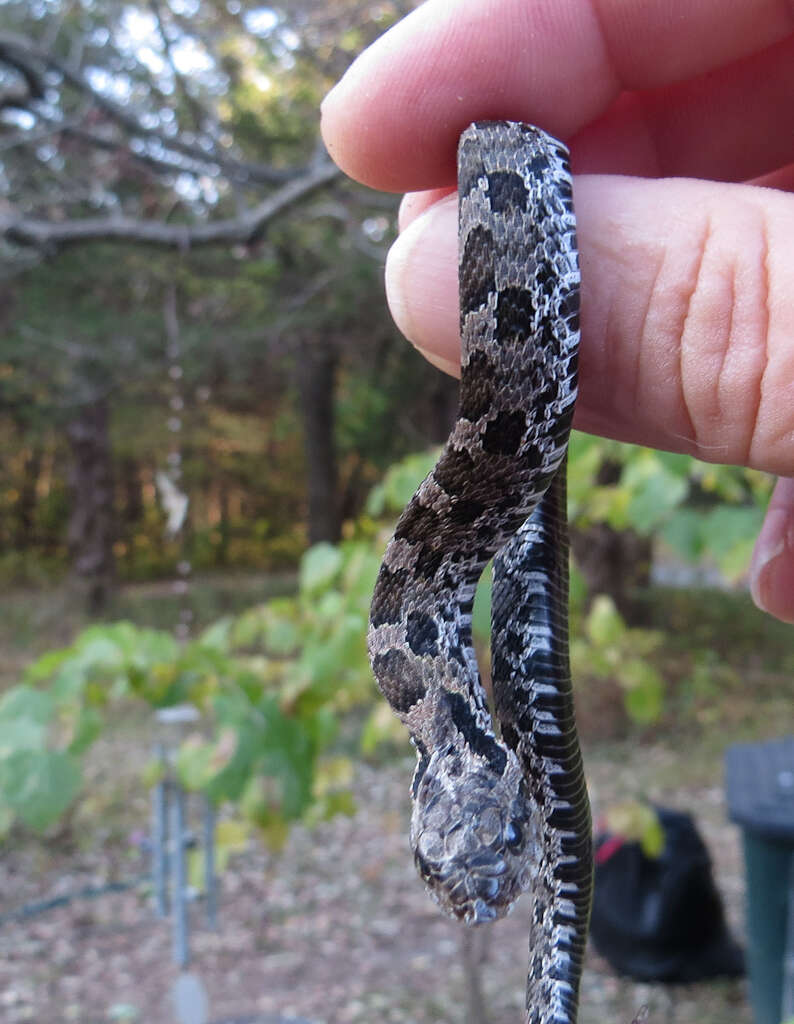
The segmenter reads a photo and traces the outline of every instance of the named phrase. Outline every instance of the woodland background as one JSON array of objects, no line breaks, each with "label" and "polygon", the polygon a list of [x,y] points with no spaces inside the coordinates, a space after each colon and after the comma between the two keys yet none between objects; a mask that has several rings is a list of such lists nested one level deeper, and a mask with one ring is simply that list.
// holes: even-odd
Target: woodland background
[{"label": "woodland background", "polygon": [[[404,885],[405,843],[381,872],[358,853],[399,833],[394,820],[366,808],[373,784],[404,795],[411,769],[406,739],[375,694],[363,647],[369,594],[391,523],[427,470],[454,417],[457,386],[423,361],[392,327],[383,297],[382,262],[396,228],[397,199],[350,183],[332,166],[318,138],[318,103],[356,54],[413,6],[396,0],[295,0],[265,5],[244,0],[6,0],[0,6],[0,825],[6,898],[0,921],[14,922],[6,973],[8,1019],[121,1019],[165,1020],[161,949],[131,969],[140,928],[154,929],[145,892],[131,896],[129,933],[114,909],[65,912],[55,933],[65,939],[64,955],[41,974],[35,951],[51,947],[18,906],[83,880],[126,878],[141,850],[129,838],[146,825],[146,795],[161,769],[149,759],[156,709],[188,701],[202,712],[202,729],[177,739],[174,771],[186,788],[209,796],[221,812],[220,861],[238,858],[228,891],[248,878],[266,904],[288,893],[261,949],[262,922],[244,924],[230,894],[223,942],[204,951],[215,1002],[229,1007],[229,969],[215,969],[224,947],[251,958],[251,971],[234,991],[242,1009],[285,1009],[256,990],[268,955],[292,951],[292,967],[269,976],[270,991],[290,993],[318,952],[308,939],[323,901],[307,881],[316,864],[285,887],[283,866],[301,862],[315,832],[350,857],[350,890]],[[762,474],[575,435],[570,454],[570,509],[573,536],[572,653],[580,721],[597,809],[646,796],[705,813],[731,895],[730,914],[741,929],[739,855],[720,800],[721,757],[727,743],[790,731],[794,657],[789,629],[754,612],[743,578],[770,486]],[[459,1020],[461,1000],[435,993],[432,968],[452,940],[441,937],[416,1000],[398,999],[376,972],[357,996],[314,993],[288,1005],[322,1020]],[[679,1022],[744,1020],[742,987],[705,988],[681,999],[619,983],[597,959],[585,985],[598,1014],[635,1013],[641,998]],[[478,596],[475,629],[487,681],[488,581]],[[119,967],[91,973],[92,951],[119,940]],[[495,1022],[515,1014],[496,983],[489,1013]],[[408,937],[383,971],[404,955],[411,978],[422,977]],[[341,906],[333,922],[358,936],[370,919],[351,922]],[[324,948],[333,980],[343,948]]]}]

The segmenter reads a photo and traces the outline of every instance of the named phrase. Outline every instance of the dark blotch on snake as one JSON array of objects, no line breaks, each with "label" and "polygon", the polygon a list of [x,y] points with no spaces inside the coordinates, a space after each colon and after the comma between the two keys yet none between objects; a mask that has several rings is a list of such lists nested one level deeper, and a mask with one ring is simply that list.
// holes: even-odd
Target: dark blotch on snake
[{"label": "dark blotch on snake", "polygon": [[421,679],[416,678],[416,671],[405,652],[392,649],[385,653],[376,655],[373,661],[381,691],[394,708],[402,712],[406,712],[427,694]]},{"label": "dark blotch on snake", "polygon": [[482,434],[482,448],[490,454],[513,455],[517,453],[526,431],[526,415],[520,411],[501,411],[487,425]]},{"label": "dark blotch on snake", "polygon": [[461,449],[447,449],[433,471],[433,477],[442,489],[451,496],[455,496],[459,490],[466,491],[469,486],[468,482],[474,473],[475,467],[474,461],[470,453]]},{"label": "dark blotch on snake", "polygon": [[451,503],[449,510],[449,515],[451,520],[459,524],[467,524],[472,522],[478,518],[485,510],[485,506],[479,502],[465,499],[461,499]]},{"label": "dark blotch on snake", "polygon": [[453,722],[472,751],[485,759],[497,774],[501,775],[506,765],[506,755],[493,738],[485,734],[472,713],[466,700],[460,693],[448,692],[443,694],[442,698],[447,705]]},{"label": "dark blotch on snake", "polygon": [[501,289],[497,297],[496,311],[497,339],[501,344],[512,343],[525,343],[533,326],[536,310],[535,300],[530,292],[524,288],[516,286],[509,286]]},{"label": "dark blotch on snake", "polygon": [[403,569],[392,571],[384,564],[380,569],[376,584],[376,591],[384,595],[377,608],[377,613],[371,616],[371,624],[375,627],[387,624],[397,624],[401,619],[402,611],[399,599],[399,588],[403,585],[409,574]]},{"label": "dark blotch on snake", "polygon": [[433,534],[437,516],[433,509],[418,503],[409,505],[399,518],[395,531],[395,537],[399,539]]},{"label": "dark blotch on snake", "polygon": [[431,548],[428,544],[424,544],[416,560],[415,567],[417,575],[426,580],[432,579],[443,559],[443,551]]},{"label": "dark blotch on snake", "polygon": [[[466,177],[460,177],[458,185],[458,191],[461,196],[467,196],[471,193],[479,188],[480,175],[479,171],[475,170]],[[462,143],[461,150],[461,166],[478,167],[479,163],[477,156],[477,148],[471,141]]]},{"label": "dark blotch on snake", "polygon": [[513,171],[492,171],[488,176],[488,197],[493,212],[503,214],[515,209],[523,213],[527,207],[528,192],[521,176]]},{"label": "dark blotch on snake", "polygon": [[406,622],[406,640],[411,650],[418,656],[428,655],[433,656],[438,655],[438,627],[431,615],[418,611],[413,611],[408,614]]},{"label": "dark blotch on snake", "polygon": [[494,245],[493,234],[485,227],[478,225],[470,231],[466,239],[460,265],[460,309],[463,316],[478,309],[487,302],[489,295],[495,291],[492,261],[479,259],[482,252],[490,252]]},{"label": "dark blotch on snake", "polygon": [[492,409],[494,404],[494,389],[491,366],[491,359],[485,351],[475,350],[469,356],[467,364],[461,368],[461,393],[460,416],[472,422],[476,422],[479,418]]}]

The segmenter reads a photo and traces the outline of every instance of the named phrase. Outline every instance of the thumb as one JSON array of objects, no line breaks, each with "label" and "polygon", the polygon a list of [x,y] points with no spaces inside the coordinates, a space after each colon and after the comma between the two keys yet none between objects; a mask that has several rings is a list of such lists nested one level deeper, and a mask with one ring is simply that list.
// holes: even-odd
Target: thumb
[{"label": "thumb", "polygon": [[794,478],[779,478],[775,488],[753,554],[750,571],[750,583],[753,600],[759,608],[784,621],[794,623]]}]

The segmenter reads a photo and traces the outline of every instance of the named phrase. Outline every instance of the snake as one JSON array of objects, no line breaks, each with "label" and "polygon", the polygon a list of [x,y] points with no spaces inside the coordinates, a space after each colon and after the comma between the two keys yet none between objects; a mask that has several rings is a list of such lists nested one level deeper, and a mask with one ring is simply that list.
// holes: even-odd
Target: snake
[{"label": "snake", "polygon": [[[580,276],[568,150],[564,144],[537,127],[505,120],[470,124],[458,143],[458,224],[461,372],[459,414],[436,464],[400,516],[378,572],[370,612],[368,650],[377,685],[410,734],[418,758],[412,782],[410,840],[416,866],[432,897],[452,916],[474,926],[504,916],[525,891],[531,900],[525,1024],[575,1024],[592,891],[592,845],[590,810],[575,722],[568,650],[568,541],[566,495],[566,456],[577,390]],[[492,709],[481,680],[472,637],[472,610],[477,583],[492,558],[491,653]]]}]

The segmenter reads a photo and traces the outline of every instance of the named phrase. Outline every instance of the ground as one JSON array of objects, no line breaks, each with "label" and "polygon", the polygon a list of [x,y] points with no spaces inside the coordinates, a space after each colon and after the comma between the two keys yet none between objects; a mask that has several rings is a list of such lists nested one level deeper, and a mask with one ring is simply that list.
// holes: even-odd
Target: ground
[{"label": "ground", "polygon": [[[200,900],[192,907],[190,968],[207,990],[213,1024],[273,1024],[281,1018],[331,1024],[474,1024],[467,1012],[466,979],[479,969],[489,1024],[516,1024],[521,1018],[526,960],[527,910],[521,904],[509,919],[477,932],[474,944],[463,944],[461,927],[445,919],[426,895],[412,865],[407,842],[409,759],[399,752],[377,762],[356,760],[356,815],[338,818],[311,830],[296,827],[280,855],[270,854],[256,843],[235,858],[223,875],[218,932],[206,928]],[[28,1021],[103,1024],[118,1020],[171,1024],[177,1020],[169,993],[180,972],[172,962],[169,923],[155,918],[146,887],[73,901],[35,916],[10,920],[1,916],[25,904],[144,873],[147,864],[137,841],[149,822],[148,798],[137,772],[151,745],[150,721],[133,715],[104,734],[90,755],[88,791],[65,830],[45,841],[13,833],[0,862],[0,1019],[6,1024]],[[641,795],[694,814],[713,858],[716,878],[734,935],[743,940],[743,880],[739,831],[728,821],[722,784],[722,758],[725,747],[738,738],[779,735],[791,727],[792,673],[773,666],[753,652],[758,642],[767,653],[773,640],[754,640],[751,630],[742,640],[742,678],[721,696],[678,693],[663,727],[647,730],[615,725],[614,696],[603,700],[580,693],[588,782],[596,812],[615,800]],[[674,987],[642,985],[622,980],[590,949],[584,978],[580,1024],[627,1024],[647,1005],[649,1024],[751,1024],[745,981]],[[726,630],[724,620],[719,628],[740,647],[739,629]]]},{"label": "ground", "polygon": [[[463,952],[460,927],[444,918],[425,894],[413,869],[405,836],[409,761],[384,766],[360,765],[355,782],[359,809],[353,818],[339,818],[310,831],[296,828],[284,852],[277,858],[256,847],[238,857],[223,876],[219,931],[207,930],[198,904],[192,909],[190,970],[200,977],[209,995],[211,1021],[252,1020],[274,1014],[324,1024],[462,1024],[466,1020]],[[71,1021],[96,1024],[122,1019],[161,1024],[176,1021],[168,993],[180,971],[172,964],[169,924],[155,919],[145,889],[77,901],[21,922],[6,923],[0,932],[0,1016],[6,1023]],[[619,980],[591,949],[583,985],[581,1024],[628,1024],[645,1003],[651,1024],[750,1024],[744,983],[731,982],[675,988],[634,984]],[[106,848],[73,849],[44,857],[25,844],[3,860],[0,875],[5,908],[134,873],[144,866],[131,856],[127,864],[109,838]],[[475,953],[483,956],[482,981],[490,1024],[513,1024],[520,1020],[526,960],[526,910],[522,906],[483,936]],[[666,791],[652,787],[650,795],[695,812],[715,863],[716,876],[735,934],[742,935],[742,873],[737,830],[728,823],[720,785]],[[674,768],[674,754],[659,745],[641,751],[613,749],[617,762],[594,753],[587,758],[591,791],[597,805],[636,789],[643,777]],[[134,797],[141,824],[146,823],[146,800]]]}]

